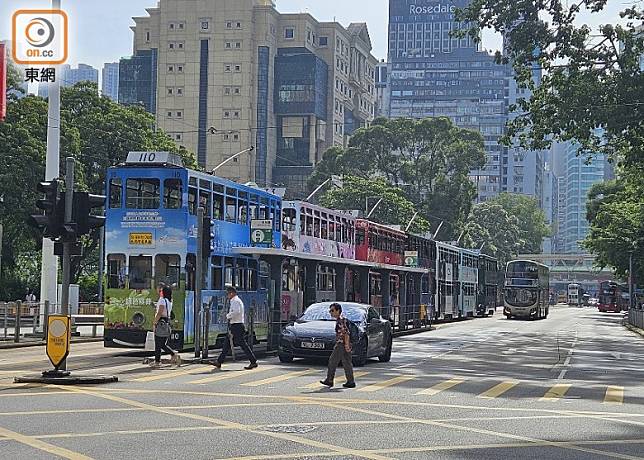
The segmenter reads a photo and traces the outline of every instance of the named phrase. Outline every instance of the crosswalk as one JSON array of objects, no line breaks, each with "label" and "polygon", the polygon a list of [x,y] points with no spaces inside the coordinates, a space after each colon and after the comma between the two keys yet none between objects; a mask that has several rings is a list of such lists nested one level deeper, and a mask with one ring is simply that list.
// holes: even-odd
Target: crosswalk
[{"label": "crosswalk", "polygon": [[[491,401],[505,398],[514,399],[532,399],[540,403],[558,403],[562,401],[585,398],[590,398],[607,405],[623,405],[626,398],[626,392],[623,386],[609,385],[605,386],[589,385],[583,382],[563,381],[544,381],[509,379],[482,379],[470,376],[452,376],[425,374],[403,373],[377,369],[372,370],[356,370],[354,374],[358,384],[357,393],[379,394],[389,391],[398,391],[399,395],[423,401],[448,397],[474,397],[482,401]],[[239,369],[233,366],[224,370],[215,370],[212,366],[196,365],[178,368],[156,370],[149,374],[123,380],[134,383],[169,382],[205,387],[221,383],[229,387],[237,387],[244,392],[255,388],[281,390],[285,388],[296,390],[315,390],[324,388],[318,381],[324,377],[325,368],[294,368],[286,366],[269,364],[250,371]],[[335,382],[336,387],[346,382],[343,371],[339,369]]]}]

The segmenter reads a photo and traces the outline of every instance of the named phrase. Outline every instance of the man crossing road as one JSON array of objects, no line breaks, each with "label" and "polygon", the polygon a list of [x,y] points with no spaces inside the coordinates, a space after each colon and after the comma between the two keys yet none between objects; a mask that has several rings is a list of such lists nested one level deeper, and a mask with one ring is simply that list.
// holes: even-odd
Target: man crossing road
[{"label": "man crossing road", "polygon": [[236,289],[231,286],[226,288],[228,298],[230,303],[229,312],[227,316],[230,332],[233,336],[233,340],[225,340],[223,346],[221,354],[213,366],[220,369],[227,356],[232,350],[231,342],[240,346],[246,355],[250,362],[249,366],[244,368],[248,370],[253,369],[258,367],[257,360],[253,352],[246,341],[245,336],[246,332],[245,325],[245,308],[242,300],[238,297]]}]

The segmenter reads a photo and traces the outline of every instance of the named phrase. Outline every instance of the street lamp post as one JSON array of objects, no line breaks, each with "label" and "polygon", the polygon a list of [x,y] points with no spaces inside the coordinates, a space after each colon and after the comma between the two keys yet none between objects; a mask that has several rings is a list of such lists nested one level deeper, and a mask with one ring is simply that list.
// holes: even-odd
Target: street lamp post
[{"label": "street lamp post", "polygon": [[256,147],[252,146],[235,154],[225,160],[210,171],[213,176],[215,172],[229,162],[240,156],[240,155],[254,151],[255,148]]}]

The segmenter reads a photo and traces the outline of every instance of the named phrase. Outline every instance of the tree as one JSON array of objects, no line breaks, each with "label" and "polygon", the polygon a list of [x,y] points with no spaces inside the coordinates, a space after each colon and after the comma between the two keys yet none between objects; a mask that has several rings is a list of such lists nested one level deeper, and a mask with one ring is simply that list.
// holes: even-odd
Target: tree
[{"label": "tree", "polygon": [[[570,3],[565,0],[516,0],[508,3],[495,0],[474,0],[465,8],[457,12],[458,19],[471,23],[471,28],[459,31],[457,35],[469,34],[478,41],[481,29],[489,28],[505,35],[504,55],[497,53],[497,61],[512,63],[520,87],[530,88],[532,95],[528,100],[518,100],[518,117],[509,122],[506,141],[517,139],[523,147],[533,150],[547,148],[552,141],[576,140],[586,152],[605,151],[615,159],[619,156],[628,164],[637,163],[641,169],[644,165],[644,138],[641,121],[644,117],[644,82],[640,68],[640,60],[644,50],[644,35],[638,28],[644,18],[644,11],[640,3],[624,9],[620,15],[628,21],[625,26],[606,24],[599,29],[599,37],[587,24],[579,24],[578,15],[582,8],[600,16],[608,0],[586,0]],[[537,83],[532,77],[536,66],[543,70],[541,81]]]},{"label": "tree", "polygon": [[[91,83],[81,83],[71,88],[63,89],[61,96],[61,163],[60,170],[64,172],[64,157],[71,156],[77,159],[76,180],[78,189],[100,194],[105,192],[105,175],[108,167],[124,161],[129,151],[162,150],[180,153],[187,167],[196,167],[194,155],[179,147],[160,130],[155,130],[153,117],[138,107],[125,107],[98,95],[97,86]],[[3,275],[0,279],[0,291],[5,296],[10,294],[2,290],[4,281],[17,278],[19,258],[27,256],[39,261],[40,235],[26,224],[29,215],[36,211],[35,202],[38,198],[35,186],[44,178],[48,105],[44,99],[32,95],[20,99],[12,98],[9,102],[6,122],[0,125],[0,196],[4,196],[4,202],[0,203],[0,221],[4,224],[5,234],[3,248]],[[73,260],[73,279],[87,271],[95,270],[97,257],[98,232],[83,240],[85,248],[83,258]],[[16,284],[20,297],[24,296],[25,276],[20,275]],[[32,284],[27,287],[38,288]]]},{"label": "tree", "polygon": [[[322,197],[320,201],[323,206],[334,209],[351,210],[363,210],[368,197],[379,197],[383,199],[370,218],[377,222],[389,225],[398,225],[405,229],[412,219],[417,211],[412,202],[405,198],[404,192],[400,189],[392,186],[383,179],[366,179],[358,177],[348,176],[344,178],[344,187],[340,189],[330,189]],[[412,224],[410,231],[417,233],[424,233],[429,227],[429,223],[422,216],[417,216]],[[370,206],[375,206],[376,202],[370,202]]]},{"label": "tree", "polygon": [[474,206],[465,226],[462,241],[464,245],[477,249],[482,248],[482,252],[494,257],[499,261],[500,267],[504,265],[518,254],[520,249],[525,243],[520,237],[519,220],[500,204],[489,201]]},{"label": "tree", "polygon": [[489,201],[494,204],[498,204],[504,208],[510,216],[516,217],[518,221],[519,235],[522,244],[518,249],[518,253],[527,254],[536,254],[541,252],[543,239],[549,236],[551,233],[547,223],[545,214],[535,198],[524,195],[507,193],[503,193]]}]

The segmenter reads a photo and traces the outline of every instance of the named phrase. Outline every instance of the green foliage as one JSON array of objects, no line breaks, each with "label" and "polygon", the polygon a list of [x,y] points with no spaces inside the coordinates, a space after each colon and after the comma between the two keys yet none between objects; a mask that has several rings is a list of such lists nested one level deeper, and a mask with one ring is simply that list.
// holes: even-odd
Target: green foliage
[{"label": "green foliage", "polygon": [[[520,86],[530,88],[533,96],[528,100],[520,100],[517,108],[520,115],[509,123],[506,141],[517,139],[521,145],[529,149],[543,149],[553,141],[576,140],[586,152],[603,151],[627,164],[644,164],[644,138],[641,121],[644,117],[644,81],[640,67],[640,58],[644,52],[644,34],[637,30],[644,18],[641,2],[625,9],[620,15],[628,20],[627,26],[606,24],[597,32],[579,21],[578,16],[582,6],[599,17],[608,0],[588,0],[581,2],[569,2],[565,0],[516,0],[508,3],[495,0],[473,0],[468,7],[456,13],[459,19],[470,22],[472,29],[459,31],[456,35],[469,34],[478,40],[481,30],[489,28],[506,36],[504,56],[497,55],[497,60],[512,63]],[[535,65],[544,70],[540,84],[532,78]]]},{"label": "green foliage", "polygon": [[[65,157],[72,156],[77,160],[75,176],[78,189],[104,195],[105,187],[104,182],[107,168],[124,161],[129,151],[153,150],[179,152],[188,167],[196,167],[195,156],[183,149],[179,149],[173,141],[160,130],[155,130],[153,116],[138,107],[125,107],[99,95],[95,83],[80,83],[73,87],[63,89],[61,93],[61,176],[64,171]],[[27,254],[35,259],[40,260],[38,253],[41,244],[39,234],[27,225],[28,216],[36,211],[35,203],[38,198],[35,186],[44,179],[48,105],[44,99],[32,95],[20,99],[14,98],[9,99],[6,122],[0,125],[0,195],[5,199],[0,205],[0,222],[4,223],[3,261],[0,279],[0,293],[6,280],[18,279],[27,287],[37,289],[34,280],[26,280],[27,275],[19,272],[19,259]],[[96,269],[98,235],[96,232],[84,240],[84,258],[73,259],[73,280],[84,272]]]},{"label": "green foliage", "polygon": [[[340,189],[332,189],[323,196],[321,204],[326,207],[334,209],[351,210],[359,210],[364,209],[368,198],[375,197],[383,198],[382,202],[378,205],[370,219],[388,225],[400,225],[404,230],[416,213],[415,205],[406,198],[404,192],[400,189],[392,186],[383,179],[368,179],[346,175],[344,179],[344,187]],[[428,230],[430,224],[422,217],[417,215],[409,231],[416,233],[422,233]],[[376,201],[372,200],[368,202],[371,207],[375,206]]]},{"label": "green foliage", "polygon": [[[311,190],[333,174],[363,179],[367,183],[377,179],[390,187],[402,190],[402,195],[427,219],[431,221],[435,230],[442,219],[447,223],[441,236],[446,239],[453,238],[469,213],[477,190],[468,176],[471,170],[482,167],[485,162],[483,137],[478,133],[459,128],[449,119],[443,117],[418,120],[406,118],[392,119],[376,119],[370,127],[358,129],[351,138],[347,149],[333,148],[326,152],[309,183]],[[343,192],[351,203],[364,202],[363,190],[353,187]],[[376,212],[372,218],[380,219],[380,214]]]}]

